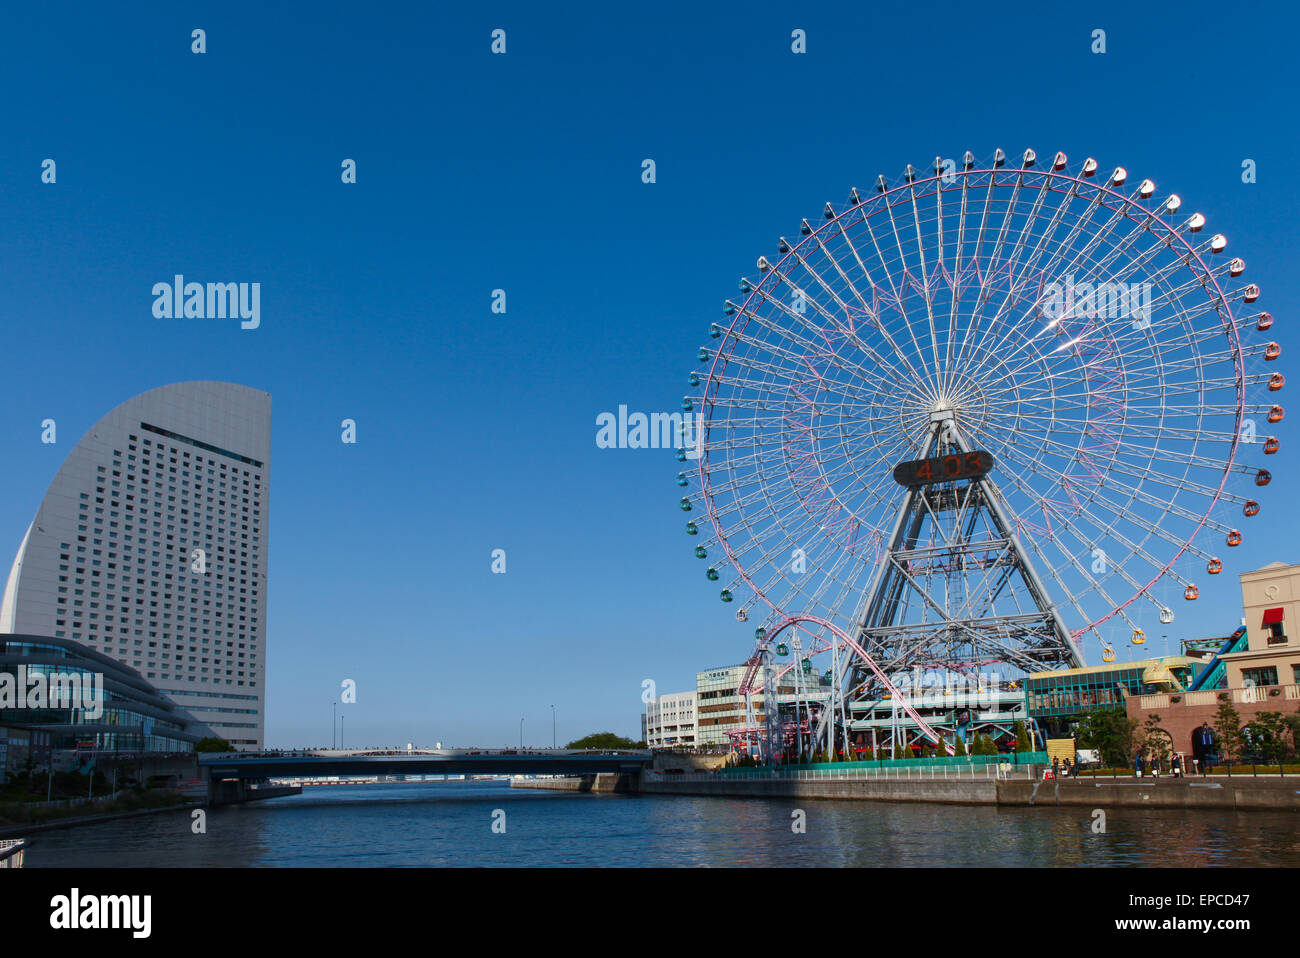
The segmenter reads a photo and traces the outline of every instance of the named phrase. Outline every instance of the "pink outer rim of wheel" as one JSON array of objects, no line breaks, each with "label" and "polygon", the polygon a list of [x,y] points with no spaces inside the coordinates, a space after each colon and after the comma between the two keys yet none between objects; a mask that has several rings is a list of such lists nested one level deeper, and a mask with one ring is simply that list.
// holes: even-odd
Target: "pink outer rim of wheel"
[{"label": "pink outer rim of wheel", "polygon": [[[1012,167],[963,171],[964,177],[992,174],[995,184],[998,173],[1037,176],[1085,186],[1115,200],[1116,205],[1103,201],[1106,207],[1117,212],[1124,207],[1136,207],[1166,231],[1200,267],[1204,278],[1224,309],[1215,309],[1221,317],[1226,313],[1225,327],[1233,349],[1239,383],[1244,375],[1245,358],[1231,305],[1207,263],[1182,234],[1169,225],[1162,217],[1099,182],[1052,170],[1033,170]],[[1244,394],[1240,387],[1237,393],[1237,423],[1222,478],[1205,514],[1175,555],[1151,580],[1126,601],[1092,623],[1070,633],[1076,639],[1103,624],[1141,597],[1172,568],[1198,534],[1223,493],[1240,441],[1240,424],[1244,414]],[[709,446],[706,440],[710,425],[706,421],[704,437],[700,438],[699,480],[709,516],[719,542],[733,567],[753,592],[778,615],[789,615],[779,608],[758,588],[738,562],[716,518],[707,467]],[[859,204],[853,204],[837,213],[792,247],[773,267],[774,272],[823,230],[837,225],[842,217],[858,209]],[[944,174],[936,174],[892,187],[879,195],[886,203],[892,194],[907,190],[909,197],[919,186],[940,181]],[[719,348],[714,355],[701,401],[705,407],[709,407],[709,391],[716,388],[719,363],[723,361],[723,349]],[[755,286],[738,310],[722,341],[732,334],[766,277]],[[1066,191],[1048,187],[1057,193]],[[809,621],[823,621],[804,616]]]}]

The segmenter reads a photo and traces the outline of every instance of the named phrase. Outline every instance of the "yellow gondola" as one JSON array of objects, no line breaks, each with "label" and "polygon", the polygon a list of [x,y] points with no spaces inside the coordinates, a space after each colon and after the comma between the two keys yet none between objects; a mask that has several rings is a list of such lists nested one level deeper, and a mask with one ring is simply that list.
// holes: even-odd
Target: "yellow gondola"
[{"label": "yellow gondola", "polygon": [[1132,644],[1139,645],[1146,643],[1144,631],[1140,629],[1135,629],[1132,635]]},{"label": "yellow gondola", "polygon": [[1107,646],[1103,650],[1103,661],[1108,663],[1116,660],[1116,653],[1113,647]]}]

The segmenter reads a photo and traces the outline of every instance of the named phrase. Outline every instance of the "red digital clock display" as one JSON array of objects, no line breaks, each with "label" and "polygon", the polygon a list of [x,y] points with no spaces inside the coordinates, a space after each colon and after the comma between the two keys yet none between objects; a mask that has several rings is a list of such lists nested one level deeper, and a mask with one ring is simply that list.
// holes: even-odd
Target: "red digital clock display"
[{"label": "red digital clock display", "polygon": [[894,468],[893,475],[898,484],[909,487],[918,487],[934,483],[980,479],[993,468],[993,456],[981,450],[944,456],[904,462]]}]

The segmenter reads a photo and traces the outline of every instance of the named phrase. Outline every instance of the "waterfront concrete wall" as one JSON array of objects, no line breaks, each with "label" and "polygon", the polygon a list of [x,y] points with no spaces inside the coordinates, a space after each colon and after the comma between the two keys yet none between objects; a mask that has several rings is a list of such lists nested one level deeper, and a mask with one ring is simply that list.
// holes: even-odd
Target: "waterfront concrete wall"
[{"label": "waterfront concrete wall", "polygon": [[637,791],[636,775],[621,773],[601,773],[593,775],[532,779],[511,779],[511,788],[537,789],[576,792],[615,793],[628,793]]},{"label": "waterfront concrete wall", "polygon": [[1158,781],[1144,780],[1098,780],[1094,783],[1088,779],[1035,782],[1015,781],[997,783],[998,804],[1010,806],[1038,806],[1133,807],[1184,809],[1286,810],[1300,811],[1300,778],[1170,779],[1166,777]]},{"label": "waterfront concrete wall", "polygon": [[684,771],[706,771],[724,766],[729,758],[729,753],[703,754],[660,752],[655,754],[651,768],[656,771],[666,771],[672,769],[678,769]]},{"label": "waterfront concrete wall", "polygon": [[1276,778],[1201,779],[1123,780],[989,780],[852,779],[734,778],[726,776],[704,779],[643,775],[639,791],[648,794],[690,795],[732,797],[811,798],[1037,807],[1057,806],[1100,807],[1140,807],[1170,809],[1300,810],[1300,777]]},{"label": "waterfront concrete wall", "polygon": [[591,776],[578,777],[549,778],[539,779],[511,779],[511,788],[578,792],[591,790]]},{"label": "waterfront concrete wall", "polygon": [[836,779],[729,778],[721,775],[715,780],[675,780],[644,775],[640,784],[640,792],[651,794],[702,795],[744,797],[814,798],[988,805],[997,804],[997,781],[976,780]]}]

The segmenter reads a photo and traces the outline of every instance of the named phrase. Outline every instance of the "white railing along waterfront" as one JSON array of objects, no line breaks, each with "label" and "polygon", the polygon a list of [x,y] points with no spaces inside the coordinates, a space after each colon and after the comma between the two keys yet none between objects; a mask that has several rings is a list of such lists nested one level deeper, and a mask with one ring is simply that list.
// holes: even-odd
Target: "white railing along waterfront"
[{"label": "white railing along waterfront", "polygon": [[1014,779],[1036,780],[1035,766],[1000,763],[995,764],[959,766],[955,765],[896,768],[865,767],[860,769],[796,770],[771,770],[755,769],[752,773],[718,772],[691,772],[673,773],[648,770],[642,774],[655,782],[799,781],[1006,781]]},{"label": "white railing along waterfront", "polygon": [[24,851],[26,844],[25,839],[16,839],[12,840],[0,840],[0,868],[22,868]]},{"label": "white railing along waterfront", "polygon": [[116,791],[108,794],[93,796],[44,801],[27,802],[23,804],[25,808],[62,808],[83,805],[89,805],[116,800]]}]

